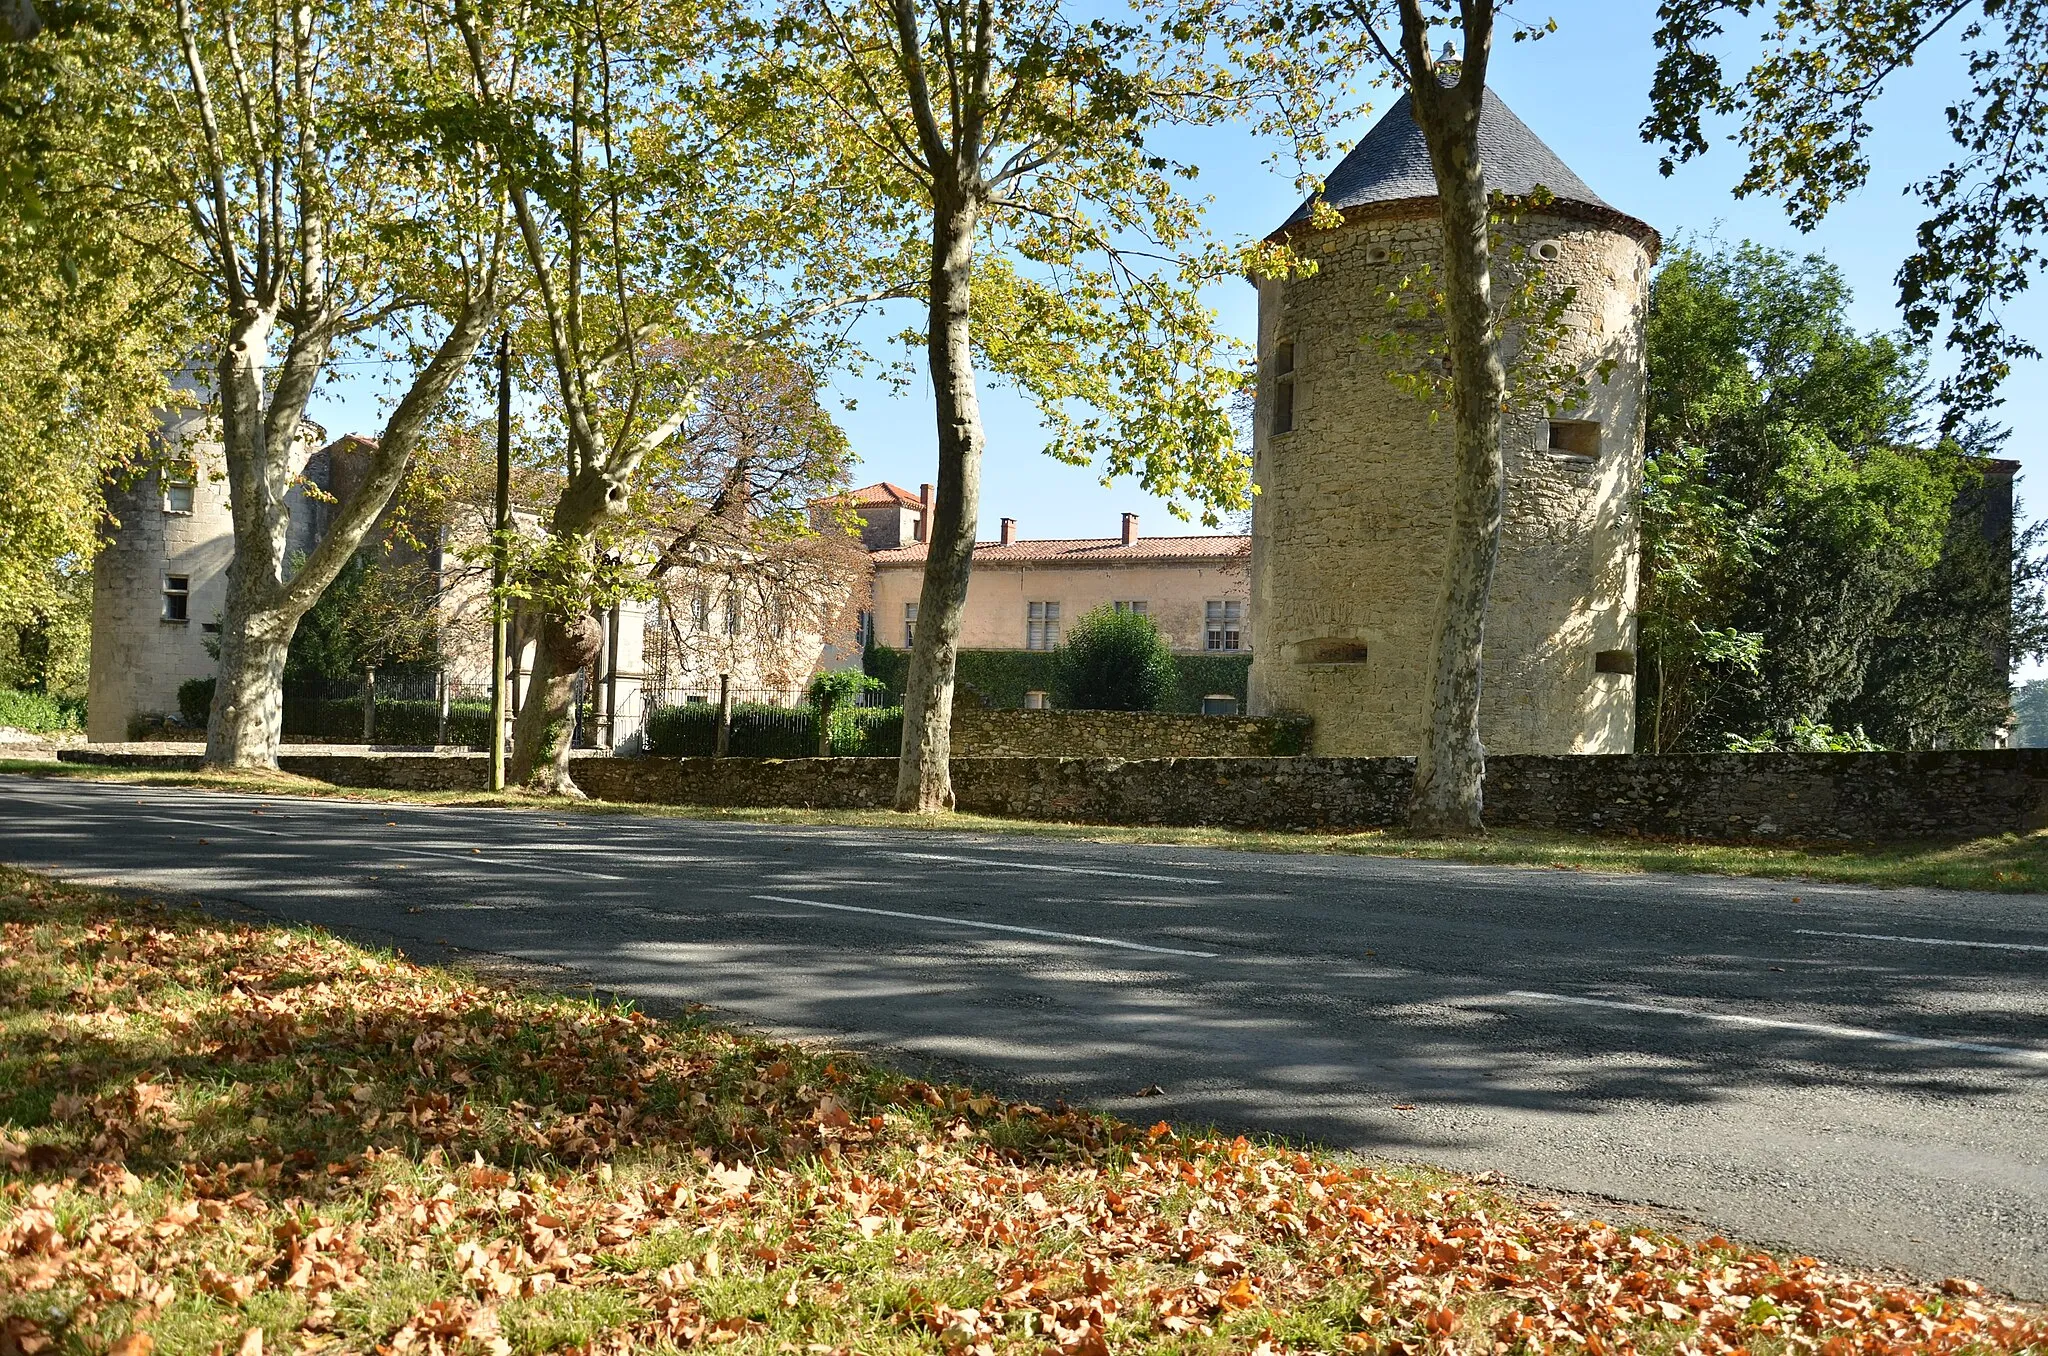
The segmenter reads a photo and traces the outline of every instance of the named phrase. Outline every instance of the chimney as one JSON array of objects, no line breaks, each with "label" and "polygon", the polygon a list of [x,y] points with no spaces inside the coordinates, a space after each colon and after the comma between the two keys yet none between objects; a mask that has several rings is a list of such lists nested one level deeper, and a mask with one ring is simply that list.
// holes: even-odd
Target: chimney
[{"label": "chimney", "polygon": [[915,535],[917,542],[928,542],[933,513],[934,487],[929,483],[922,483],[920,487],[920,513]]},{"label": "chimney", "polygon": [[1122,524],[1121,533],[1122,545],[1128,547],[1133,545],[1138,540],[1139,532],[1138,524],[1139,520],[1137,513],[1125,512],[1122,516]]},{"label": "chimney", "polygon": [[1017,519],[1007,517],[1000,520],[1000,544],[1005,546],[1012,545],[1016,542]]}]

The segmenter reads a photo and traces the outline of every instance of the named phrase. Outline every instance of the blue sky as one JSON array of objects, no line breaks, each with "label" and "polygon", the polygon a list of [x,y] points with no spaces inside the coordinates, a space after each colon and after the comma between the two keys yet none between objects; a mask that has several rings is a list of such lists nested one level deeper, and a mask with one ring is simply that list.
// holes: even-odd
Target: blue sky
[{"label": "blue sky", "polygon": [[[1667,235],[1716,233],[1730,242],[1745,238],[1827,257],[1843,270],[1856,293],[1855,320],[1864,329],[1892,329],[1898,322],[1892,278],[1920,216],[1902,190],[1950,154],[1941,110],[1963,79],[1962,61],[1947,57],[1907,72],[1879,108],[1872,182],[1810,236],[1795,231],[1773,200],[1737,201],[1730,192],[1743,166],[1733,147],[1723,145],[1666,180],[1657,173],[1657,152],[1638,139],[1653,65],[1654,6],[1646,0],[1542,0],[1517,6],[1525,19],[1554,15],[1559,31],[1539,42],[1502,44],[1491,79],[1500,94],[1606,201],[1653,224]],[[1016,517],[1025,537],[1114,535],[1122,511],[1140,512],[1147,533],[1203,531],[1199,525],[1175,523],[1162,504],[1128,482],[1102,486],[1091,472],[1058,464],[1041,454],[1043,438],[1028,405],[1000,389],[983,388],[989,447],[983,482],[981,535],[993,537],[999,517]],[[880,381],[841,380],[836,393],[856,408],[837,413],[861,459],[856,481],[891,480],[912,488],[934,477],[934,422],[928,385],[920,376],[900,395]],[[1201,187],[1215,196],[1210,223],[1224,238],[1262,235],[1288,216],[1298,200],[1289,166],[1265,167],[1271,149],[1244,132],[1210,131],[1169,148],[1202,165]],[[2031,437],[2048,405],[2039,364],[2020,370],[2008,384],[2002,418],[2019,430],[2006,449],[2030,471],[2047,463]],[[379,420],[379,389],[367,373],[350,373],[320,397],[312,413],[332,431],[373,431]],[[1209,299],[1224,326],[1248,342],[1253,333],[1256,307],[1249,284],[1216,287]],[[2010,310],[2006,321],[2022,334],[2048,335],[2048,294]]]}]

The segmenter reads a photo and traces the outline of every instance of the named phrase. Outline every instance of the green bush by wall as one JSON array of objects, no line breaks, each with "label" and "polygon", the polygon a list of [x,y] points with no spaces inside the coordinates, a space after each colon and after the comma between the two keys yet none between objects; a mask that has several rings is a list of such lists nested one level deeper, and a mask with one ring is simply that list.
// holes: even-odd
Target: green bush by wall
[{"label": "green bush by wall", "polygon": [[[343,743],[362,742],[363,712],[360,697],[322,698],[287,690],[284,696],[283,735]],[[385,699],[377,702],[374,739],[383,744],[435,744],[439,725],[439,703],[432,700]],[[489,704],[485,702],[460,702],[451,704],[446,743],[484,748],[489,738]],[[208,722],[216,680],[205,677],[181,683],[178,693],[180,719],[188,726],[202,730]]]},{"label": "green bush by wall", "polygon": [[[957,680],[974,688],[986,706],[998,709],[1022,709],[1026,691],[1054,692],[1057,685],[1059,652],[969,649],[959,652]],[[1249,654],[1176,654],[1172,658],[1179,675],[1179,686],[1161,711],[1200,714],[1203,696],[1225,692],[1237,698],[1241,712],[1248,700]],[[865,671],[884,682],[890,704],[900,705],[909,659],[908,651],[872,644],[864,656]]]},{"label": "green bush by wall", "polygon": [[84,703],[78,700],[54,697],[44,693],[0,688],[0,725],[33,733],[66,733],[82,730],[84,721]]},{"label": "green bush by wall", "polygon": [[[798,758],[818,755],[816,709],[741,702],[734,707],[729,752],[734,757]],[[648,753],[670,757],[709,756],[716,752],[717,705],[706,702],[656,708],[647,719],[645,740]],[[832,729],[832,751],[835,756],[897,757],[900,751],[902,716],[900,708],[849,708],[838,711]]]}]

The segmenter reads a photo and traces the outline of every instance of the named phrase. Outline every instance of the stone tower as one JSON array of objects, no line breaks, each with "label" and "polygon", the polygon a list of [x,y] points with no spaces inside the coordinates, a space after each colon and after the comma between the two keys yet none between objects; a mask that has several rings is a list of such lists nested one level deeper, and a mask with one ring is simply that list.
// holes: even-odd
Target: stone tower
[{"label": "stone tower", "polygon": [[[1329,175],[1323,197],[1343,215],[1342,226],[1315,231],[1306,203],[1272,237],[1291,239],[1320,264],[1315,277],[1260,282],[1252,603],[1258,645],[1249,692],[1254,713],[1302,713],[1314,718],[1313,752],[1325,755],[1414,755],[1422,744],[1433,638],[1454,496],[1452,422],[1387,379],[1392,363],[1371,340],[1401,323],[1386,298],[1405,276],[1440,264],[1435,185],[1424,140],[1404,96]],[[1506,489],[1503,537],[1487,621],[1480,728],[1492,753],[1623,753],[1633,748],[1635,621],[1644,388],[1643,324],[1656,231],[1605,204],[1489,90],[1480,131],[1488,187],[1519,196],[1544,187],[1555,201],[1502,227],[1495,255],[1497,297],[1515,244],[1542,267],[1548,286],[1577,289],[1564,319],[1563,355],[1589,374],[1611,359],[1609,380],[1593,380],[1586,405],[1552,421],[1540,405],[1509,410],[1502,434]]]}]

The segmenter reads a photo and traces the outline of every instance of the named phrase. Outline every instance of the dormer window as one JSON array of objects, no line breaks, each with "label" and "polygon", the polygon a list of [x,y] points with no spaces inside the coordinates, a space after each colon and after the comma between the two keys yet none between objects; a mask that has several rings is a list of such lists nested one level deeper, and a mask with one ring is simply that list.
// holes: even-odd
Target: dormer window
[{"label": "dormer window", "polygon": [[1296,363],[1295,344],[1292,339],[1284,339],[1277,342],[1274,349],[1273,365],[1275,374],[1272,415],[1270,429],[1273,434],[1289,433],[1293,430],[1296,389]]}]

